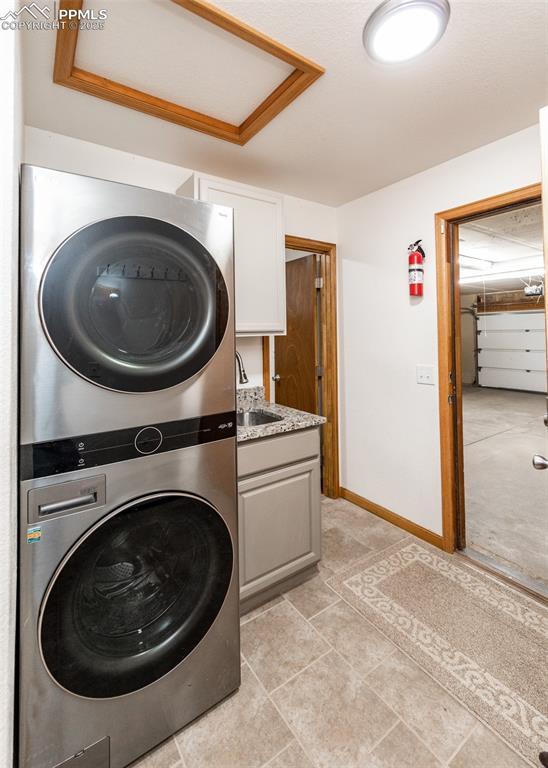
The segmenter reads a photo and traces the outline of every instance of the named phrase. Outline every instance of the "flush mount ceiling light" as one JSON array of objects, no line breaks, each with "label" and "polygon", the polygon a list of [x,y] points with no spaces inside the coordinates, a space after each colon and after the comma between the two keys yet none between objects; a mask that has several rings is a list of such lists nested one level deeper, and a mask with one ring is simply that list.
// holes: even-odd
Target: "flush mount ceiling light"
[{"label": "flush mount ceiling light", "polygon": [[409,60],[427,51],[439,41],[446,29],[450,14],[449,0],[385,0],[371,15],[365,25],[363,33],[363,42],[368,55],[375,60],[384,63],[395,63]]}]

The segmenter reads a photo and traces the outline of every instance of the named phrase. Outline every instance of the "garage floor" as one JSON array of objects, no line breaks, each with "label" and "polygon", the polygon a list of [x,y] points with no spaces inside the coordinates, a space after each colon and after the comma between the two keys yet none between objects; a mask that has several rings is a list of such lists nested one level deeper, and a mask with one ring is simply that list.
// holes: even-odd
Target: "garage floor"
[{"label": "garage floor", "polygon": [[509,575],[519,578],[525,584],[548,595],[548,471],[535,471],[530,464],[534,453],[546,454],[548,446],[548,432],[543,423],[543,416],[546,410],[545,397],[541,394],[492,389],[470,386],[463,389],[464,459],[466,519],[466,548],[490,560]]}]

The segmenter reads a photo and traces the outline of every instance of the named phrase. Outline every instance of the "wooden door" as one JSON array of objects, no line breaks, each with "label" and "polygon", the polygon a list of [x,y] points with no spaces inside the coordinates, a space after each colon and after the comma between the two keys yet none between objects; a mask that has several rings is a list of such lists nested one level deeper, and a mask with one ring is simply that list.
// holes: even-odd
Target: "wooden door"
[{"label": "wooden door", "polygon": [[275,344],[275,373],[276,377],[275,398],[277,403],[312,413],[318,413],[318,391],[316,369],[318,363],[316,263],[316,256],[311,254],[286,262],[287,335],[276,337]]}]

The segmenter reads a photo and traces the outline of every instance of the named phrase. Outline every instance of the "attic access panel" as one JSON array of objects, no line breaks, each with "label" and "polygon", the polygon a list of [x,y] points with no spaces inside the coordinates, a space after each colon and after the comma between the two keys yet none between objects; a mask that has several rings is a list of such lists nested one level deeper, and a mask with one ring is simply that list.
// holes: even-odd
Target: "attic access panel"
[{"label": "attic access panel", "polygon": [[[239,124],[232,123],[137,89],[75,66],[78,37],[78,24],[74,30],[67,25],[57,31],[57,36],[53,79],[55,83],[86,93],[237,144],[243,145],[259,131],[324,73],[324,69],[277,42],[203,0],[169,0],[177,5],[210,23],[293,68],[289,75]],[[61,0],[60,9],[82,10],[84,0]]]}]

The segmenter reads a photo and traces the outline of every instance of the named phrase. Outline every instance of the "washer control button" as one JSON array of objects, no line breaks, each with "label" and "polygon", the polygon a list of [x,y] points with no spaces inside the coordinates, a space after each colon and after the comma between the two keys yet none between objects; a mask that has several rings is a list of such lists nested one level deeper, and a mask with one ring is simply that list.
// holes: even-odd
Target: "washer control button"
[{"label": "washer control button", "polygon": [[134,442],[136,450],[143,455],[155,453],[160,447],[163,440],[163,436],[160,430],[155,427],[145,427],[138,432]]}]

